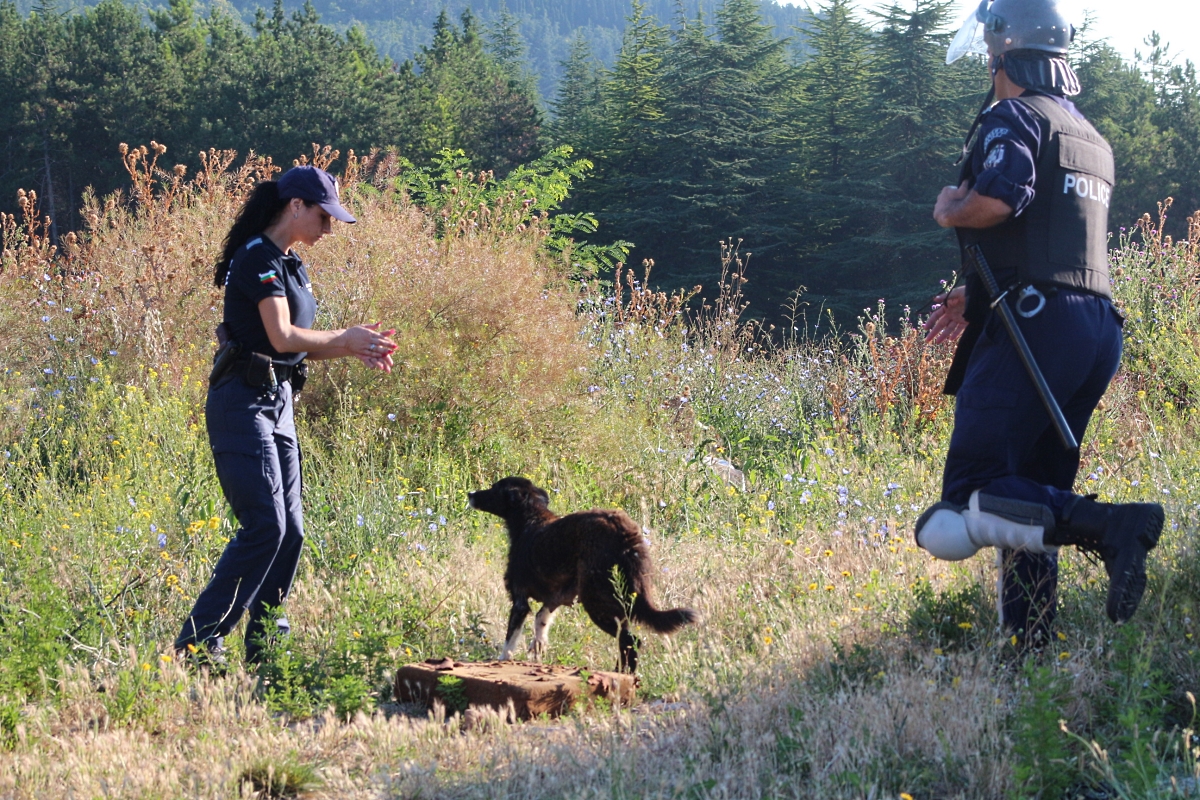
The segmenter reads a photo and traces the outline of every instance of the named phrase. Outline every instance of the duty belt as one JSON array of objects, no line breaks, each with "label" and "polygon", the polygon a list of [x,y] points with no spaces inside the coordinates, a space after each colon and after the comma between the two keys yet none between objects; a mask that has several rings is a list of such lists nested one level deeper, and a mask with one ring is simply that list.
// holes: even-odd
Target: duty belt
[{"label": "duty belt", "polygon": [[277,383],[280,383],[291,380],[292,377],[296,370],[294,365],[289,365],[273,363],[273,370],[275,374]]}]

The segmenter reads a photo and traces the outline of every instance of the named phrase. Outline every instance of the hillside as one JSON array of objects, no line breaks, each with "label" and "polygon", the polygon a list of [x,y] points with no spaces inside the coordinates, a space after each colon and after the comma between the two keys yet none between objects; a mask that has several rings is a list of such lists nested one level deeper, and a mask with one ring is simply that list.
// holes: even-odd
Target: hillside
[{"label": "hillside", "polygon": [[[527,48],[528,67],[537,78],[542,97],[552,97],[573,39],[579,34],[589,42],[596,57],[610,65],[620,47],[622,32],[631,9],[629,0],[311,0],[322,21],[340,29],[360,23],[381,54],[399,63],[413,57],[421,47],[431,44],[433,23],[443,9],[456,19],[469,7],[485,24],[494,23],[505,10],[513,16]],[[764,17],[780,36],[792,36],[794,27],[803,26],[810,17],[806,9],[781,5],[775,0],[758,0]],[[665,23],[675,18],[680,10],[691,17],[700,11],[710,17],[721,0],[647,0],[647,11]],[[232,5],[249,24],[260,7],[270,11],[273,0],[216,0],[201,5]],[[16,7],[23,15],[36,7],[65,9],[75,6],[90,6],[95,2],[19,0]],[[285,0],[284,8],[289,13],[303,8],[304,0]],[[165,0],[144,4],[152,8],[167,4]],[[803,42],[797,39],[794,46],[803,49]]]}]

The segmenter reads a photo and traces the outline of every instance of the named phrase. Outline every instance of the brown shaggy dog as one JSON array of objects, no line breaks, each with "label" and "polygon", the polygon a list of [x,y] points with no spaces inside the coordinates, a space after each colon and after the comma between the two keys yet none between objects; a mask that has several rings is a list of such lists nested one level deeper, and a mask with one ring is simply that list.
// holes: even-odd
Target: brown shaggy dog
[{"label": "brown shaggy dog", "polygon": [[[548,509],[549,494],[522,477],[506,477],[485,490],[468,493],[470,507],[502,517],[509,531],[510,548],[504,581],[512,602],[502,660],[510,658],[520,636],[531,598],[543,604],[535,618],[535,634],[530,649],[535,660],[540,660],[548,645],[548,631],[557,608],[579,600],[593,622],[605,632],[618,638],[620,653],[618,669],[636,671],[639,641],[628,629],[631,618],[660,633],[670,633],[695,620],[696,614],[687,608],[660,610],[653,606],[650,559],[641,530],[627,514],[619,510],[593,510],[559,517]],[[622,598],[613,584],[613,567],[621,573],[627,597]]]}]

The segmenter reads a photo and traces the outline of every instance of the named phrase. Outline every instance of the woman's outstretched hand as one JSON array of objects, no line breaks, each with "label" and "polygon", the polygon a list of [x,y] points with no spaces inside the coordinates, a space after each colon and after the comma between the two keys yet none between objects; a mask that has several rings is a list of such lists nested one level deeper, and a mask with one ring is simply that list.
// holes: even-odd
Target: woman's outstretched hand
[{"label": "woman's outstretched hand", "polygon": [[359,357],[359,359],[367,368],[376,369],[388,373],[392,372],[393,360],[389,354],[382,357]]},{"label": "woman's outstretched hand", "polygon": [[389,337],[396,333],[394,329],[380,330],[381,322],[348,327],[345,332],[347,348],[350,354],[357,358],[367,367],[390,373],[393,365],[392,353],[397,349],[397,343]]},{"label": "woman's outstretched hand", "polygon": [[948,292],[944,292],[934,297],[932,312],[923,325],[927,332],[925,338],[926,343],[939,343],[957,340],[968,325],[965,319],[966,303],[966,286],[959,286]]}]

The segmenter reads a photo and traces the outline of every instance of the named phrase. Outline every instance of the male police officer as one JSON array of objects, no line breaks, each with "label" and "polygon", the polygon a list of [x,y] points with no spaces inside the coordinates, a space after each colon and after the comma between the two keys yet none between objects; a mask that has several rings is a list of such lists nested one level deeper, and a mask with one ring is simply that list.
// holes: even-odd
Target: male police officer
[{"label": "male police officer", "polygon": [[[1080,92],[1079,81],[1064,57],[1075,31],[1051,0],[983,0],[953,43],[947,62],[986,45],[996,103],[975,121],[978,134],[964,164],[960,186],[943,189],[933,213],[939,225],[955,228],[962,248],[978,244],[988,261],[1036,361],[1078,441],[1116,370],[1121,352],[1121,319],[1112,306],[1107,262],[1108,205],[1115,176],[1111,148],[1066,97]],[[968,271],[966,285],[943,297],[927,324],[931,340],[961,337],[947,381],[946,393],[956,394],[955,424],[944,469],[942,501],[925,511],[915,527],[918,544],[939,559],[963,560],[987,545],[998,548],[1000,617],[1003,630],[1025,648],[1045,641],[1055,614],[1058,546],[1074,545],[1101,557],[1109,577],[1107,614],[1116,623],[1131,618],[1145,590],[1145,557],[1158,541],[1164,519],[1162,506],[1148,503],[1107,504],[1071,492],[1079,465],[1079,449],[1065,450],[979,276]]]}]

